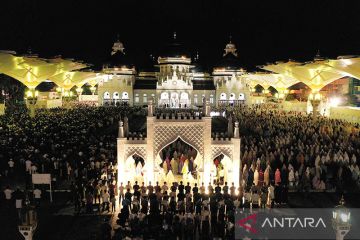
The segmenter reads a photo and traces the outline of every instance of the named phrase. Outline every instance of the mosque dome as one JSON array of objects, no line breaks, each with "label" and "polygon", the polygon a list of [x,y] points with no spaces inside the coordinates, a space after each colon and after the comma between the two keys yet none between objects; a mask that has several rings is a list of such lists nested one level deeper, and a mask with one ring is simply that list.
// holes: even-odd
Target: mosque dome
[{"label": "mosque dome", "polygon": [[194,58],[193,63],[192,65],[195,67],[191,68],[191,72],[196,73],[201,73],[206,72],[206,68],[205,70],[204,66],[200,60],[199,56],[198,52]]},{"label": "mosque dome", "polygon": [[143,62],[140,64],[139,65],[139,72],[155,72],[157,70],[155,66],[156,64],[155,58],[151,53],[149,56],[145,58]]},{"label": "mosque dome", "polygon": [[113,44],[111,55],[106,61],[105,60],[104,67],[111,68],[126,68],[130,69],[134,68],[134,64],[133,63],[127,54],[125,54],[123,43],[118,40]]},{"label": "mosque dome", "polygon": [[164,58],[180,58],[184,57],[188,58],[190,57],[190,53],[189,52],[184,46],[177,38],[177,35],[175,31],[172,38],[160,52],[159,57]]},{"label": "mosque dome", "polygon": [[236,50],[237,50],[235,44],[231,42],[231,39],[230,41],[226,46],[224,50],[223,58],[215,65],[215,68],[218,68],[226,70],[238,70],[242,68],[242,65],[238,57]]}]

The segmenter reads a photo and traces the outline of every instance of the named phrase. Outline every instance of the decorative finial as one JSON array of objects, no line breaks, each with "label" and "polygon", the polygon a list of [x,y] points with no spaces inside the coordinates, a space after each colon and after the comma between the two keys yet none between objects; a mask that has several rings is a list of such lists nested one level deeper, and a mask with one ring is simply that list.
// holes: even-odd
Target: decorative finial
[{"label": "decorative finial", "polygon": [[339,205],[344,206],[345,204],[344,196],[342,194],[342,196],[339,202]]},{"label": "decorative finial", "polygon": [[232,38],[230,34],[230,42],[227,44],[226,45],[225,50],[224,48],[225,52],[223,55],[224,56],[228,54],[229,53],[234,54],[232,55],[237,56],[236,49],[237,51],[235,44],[234,45],[231,41]]},{"label": "decorative finial", "polygon": [[318,49],[316,54],[314,58],[315,61],[324,60],[324,59],[320,54],[320,50]]},{"label": "decorative finial", "polygon": [[119,38],[118,38],[113,45],[111,55],[113,55],[117,52],[119,51],[125,54],[124,49],[123,43],[121,42],[120,42]]}]

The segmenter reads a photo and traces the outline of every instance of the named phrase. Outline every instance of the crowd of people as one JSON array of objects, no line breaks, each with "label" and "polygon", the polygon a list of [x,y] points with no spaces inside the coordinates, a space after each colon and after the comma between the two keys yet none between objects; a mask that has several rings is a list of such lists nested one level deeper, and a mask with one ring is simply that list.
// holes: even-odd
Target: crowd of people
[{"label": "crowd of people", "polygon": [[186,176],[189,172],[191,173],[195,172],[196,166],[194,160],[196,159],[197,151],[189,145],[184,142],[180,139],[178,139],[165,148],[159,153],[162,160],[161,166],[164,170],[165,174],[166,174],[171,170],[173,174],[177,175],[181,174]]},{"label": "crowd of people", "polygon": [[[136,181],[133,186],[129,181],[125,187],[126,193],[122,194],[123,187],[120,189],[121,211],[118,215],[119,218],[117,222],[119,226],[115,233],[115,239],[133,238],[168,239],[234,239],[235,212],[241,208],[246,207],[257,207],[264,206],[268,203],[261,203],[260,198],[258,201],[250,202],[246,200],[240,187],[236,188],[232,183],[230,187],[226,182],[222,187],[219,183],[215,185],[209,183],[206,187],[204,184],[191,186],[189,182],[185,186],[182,181],[178,182],[174,182],[171,186],[165,182],[161,184],[157,182],[154,186],[150,183],[146,186],[143,182],[140,186]],[[254,198],[256,196],[248,196]]]},{"label": "crowd of people", "polygon": [[[52,187],[56,189],[60,183],[62,188],[70,188],[72,193],[72,201],[75,205],[78,212],[83,208],[90,212],[89,202],[92,197],[96,203],[99,198],[99,194],[95,194],[89,189],[93,188],[102,193],[106,190],[110,203],[114,195],[112,189],[112,180],[116,180],[116,149],[117,123],[124,114],[139,110],[125,106],[117,107],[98,107],[81,106],[71,109],[61,108],[46,110],[37,110],[35,118],[30,118],[25,108],[18,108],[5,115],[0,116],[0,174],[5,182],[15,184],[7,187],[7,197],[11,197],[10,192],[14,192],[14,189],[19,188],[24,192],[23,204],[30,199],[36,202],[41,195],[37,190],[41,191],[41,186],[31,186],[31,175],[35,173],[51,173],[52,181]],[[102,202],[106,202],[107,198],[104,194]],[[108,209],[109,204],[104,204],[105,209]],[[28,190],[34,190],[31,194]]]},{"label": "crowd of people", "polygon": [[[237,208],[248,207],[271,207],[287,203],[288,191],[333,190],[342,191],[345,186],[354,190],[359,186],[359,171],[360,149],[359,126],[344,121],[293,113],[286,113],[260,105],[250,107],[246,106],[239,106],[231,110],[232,119],[239,121],[241,140],[242,186],[237,188],[231,183],[227,183],[224,177],[221,158],[213,160],[217,170],[217,176],[214,183],[202,183],[198,186],[177,181],[169,185],[165,183],[117,183],[116,150],[117,123],[122,116],[141,110],[125,106],[91,107],[81,106],[71,109],[38,110],[35,117],[31,120],[25,109],[18,108],[11,113],[0,117],[0,173],[2,178],[19,180],[24,175],[27,189],[31,187],[31,173],[51,173],[54,186],[66,183],[65,188],[71,189],[71,201],[77,214],[92,214],[96,212],[114,213],[121,208],[118,221],[119,227],[114,237],[138,237],[151,236],[157,239],[177,236],[181,239],[191,239],[197,236],[206,239],[213,237],[223,238],[232,237],[234,233],[234,214]],[[162,168],[167,171],[182,175],[196,171],[196,150],[178,140],[161,150]],[[6,202],[22,200],[26,204],[30,198],[19,189],[14,192],[11,188],[3,186]],[[36,185],[31,197],[39,206],[41,191]],[[143,165],[143,160],[133,162]]]},{"label": "crowd of people", "polygon": [[314,190],[320,191],[327,190],[337,190],[342,191],[343,186],[353,189],[358,187],[360,182],[360,172],[359,168],[360,154],[360,142],[359,125],[340,120],[330,119],[325,117],[308,115],[297,113],[289,113],[269,108],[265,105],[259,105],[254,107],[248,107],[244,106],[235,110],[235,115],[239,122],[241,137],[242,174],[244,184],[249,187],[253,184],[258,185],[271,182],[277,185],[283,185],[290,188],[303,191]]}]

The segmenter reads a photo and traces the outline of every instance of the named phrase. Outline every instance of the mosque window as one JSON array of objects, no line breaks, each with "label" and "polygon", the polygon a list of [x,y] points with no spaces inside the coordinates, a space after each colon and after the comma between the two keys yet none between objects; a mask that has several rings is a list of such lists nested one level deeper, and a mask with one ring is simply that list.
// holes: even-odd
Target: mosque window
[{"label": "mosque window", "polygon": [[139,94],[135,94],[135,103],[139,103]]},{"label": "mosque window", "polygon": [[106,99],[110,99],[110,93],[109,92],[105,92],[104,95],[104,97],[102,98]]},{"label": "mosque window", "polygon": [[194,104],[198,104],[198,95],[196,93],[194,96]]},{"label": "mosque window", "polygon": [[113,99],[120,99],[119,93],[118,92],[114,92],[113,95]]},{"label": "mosque window", "polygon": [[227,100],[227,98],[226,93],[221,93],[220,96],[220,100]]},{"label": "mosque window", "polygon": [[243,93],[240,93],[239,96],[239,100],[245,100],[245,97]]},{"label": "mosque window", "polygon": [[143,102],[144,104],[147,103],[147,94],[143,94]]},{"label": "mosque window", "polygon": [[129,99],[128,93],[127,92],[123,92],[122,95],[122,99]]},{"label": "mosque window", "polygon": [[214,104],[214,96],[212,95],[210,95],[210,101],[209,99],[210,103],[210,104]]}]

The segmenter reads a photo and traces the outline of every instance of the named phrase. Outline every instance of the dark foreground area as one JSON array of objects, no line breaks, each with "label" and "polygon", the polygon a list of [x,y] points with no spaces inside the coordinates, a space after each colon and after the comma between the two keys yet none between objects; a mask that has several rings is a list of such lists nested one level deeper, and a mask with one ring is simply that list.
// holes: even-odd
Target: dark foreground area
[{"label": "dark foreground area", "polygon": [[[105,219],[111,224],[112,220],[112,215],[84,215],[74,216],[64,211],[68,206],[66,203],[68,198],[68,193],[55,193],[55,203],[51,205],[47,199],[43,199],[42,206],[38,213],[39,221],[38,226],[33,239],[36,240],[102,240],[101,230]],[[309,194],[301,193],[289,193],[289,207],[302,208],[306,207],[311,208],[332,208],[338,204],[339,199],[341,196],[336,193],[324,193],[314,192]],[[14,208],[8,209],[2,202],[0,209],[0,224],[2,233],[1,238],[3,240],[22,240],[23,238],[17,228],[17,214]],[[347,207],[360,207],[360,194],[344,194]]]}]

